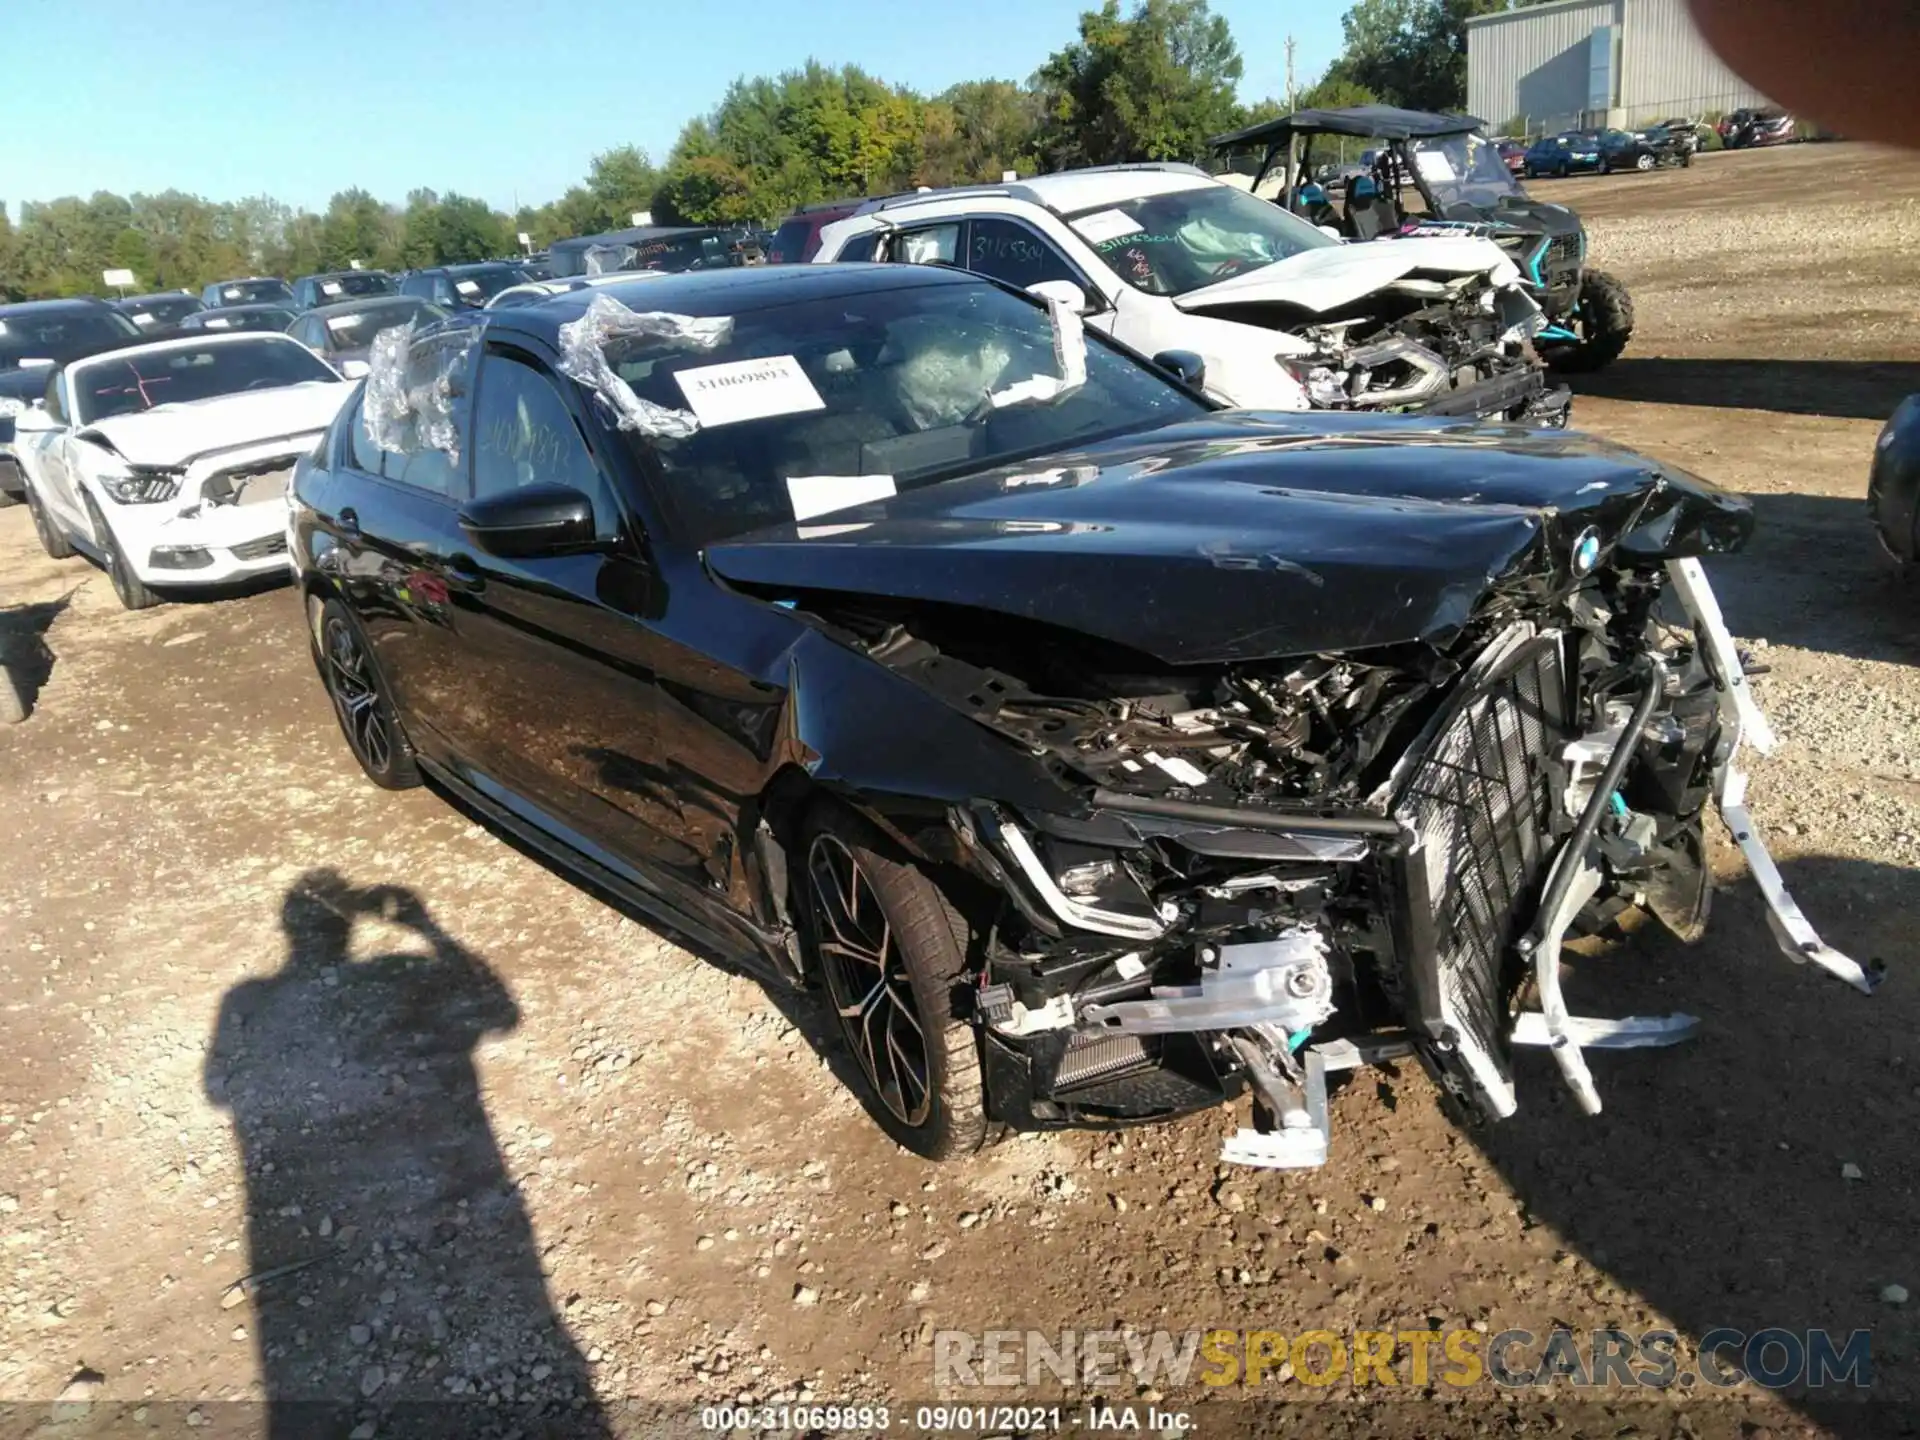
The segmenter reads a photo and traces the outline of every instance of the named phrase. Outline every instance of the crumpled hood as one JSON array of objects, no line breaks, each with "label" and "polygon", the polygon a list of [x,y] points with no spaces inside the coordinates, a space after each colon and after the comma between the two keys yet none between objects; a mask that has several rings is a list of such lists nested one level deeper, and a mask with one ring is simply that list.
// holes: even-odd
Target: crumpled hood
[{"label": "crumpled hood", "polygon": [[1419,270],[1443,277],[1488,273],[1496,284],[1513,283],[1519,271],[1496,243],[1480,237],[1405,238],[1391,243],[1353,243],[1314,249],[1176,297],[1173,303],[1181,310],[1200,313],[1212,307],[1253,303],[1285,303],[1317,314],[1333,310],[1381,289]]},{"label": "crumpled hood", "polygon": [[1235,661],[1444,638],[1502,584],[1530,576],[1567,580],[1574,543],[1590,524],[1601,532],[1603,561],[1643,564],[1740,548],[1752,525],[1748,503],[1677,469],[1576,433],[1422,419],[1233,412],[942,483],[710,547],[706,563],[721,578],[776,600],[823,592],[970,606],[1104,638],[1173,664]]},{"label": "crumpled hood", "polygon": [[100,438],[131,464],[150,466],[179,466],[214,453],[307,434],[326,428],[354,388],[352,383],[318,381],[158,407],[149,411],[103,419],[76,432],[80,438]]}]

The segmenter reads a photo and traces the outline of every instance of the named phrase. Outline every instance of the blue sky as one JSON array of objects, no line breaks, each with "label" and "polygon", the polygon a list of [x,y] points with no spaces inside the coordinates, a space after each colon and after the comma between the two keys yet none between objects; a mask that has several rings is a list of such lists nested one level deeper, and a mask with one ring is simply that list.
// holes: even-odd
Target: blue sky
[{"label": "blue sky", "polygon": [[[593,153],[631,142],[662,158],[686,119],[713,107],[735,76],[778,72],[809,59],[858,64],[886,79],[932,93],[962,78],[1023,78],[1074,33],[1078,14],[1098,0],[731,0],[626,0],[229,0],[0,0],[10,66],[0,93],[0,132],[12,137],[0,163],[0,196],[11,204],[103,189],[124,193],[176,188],[222,201],[262,193],[317,210],[334,191],[358,183],[391,202],[420,185],[478,195],[500,208],[547,201],[581,178]],[[1337,53],[1344,0],[1212,0],[1232,25],[1246,64],[1244,99],[1282,92],[1285,35],[1295,33],[1297,78],[1307,83]]]}]

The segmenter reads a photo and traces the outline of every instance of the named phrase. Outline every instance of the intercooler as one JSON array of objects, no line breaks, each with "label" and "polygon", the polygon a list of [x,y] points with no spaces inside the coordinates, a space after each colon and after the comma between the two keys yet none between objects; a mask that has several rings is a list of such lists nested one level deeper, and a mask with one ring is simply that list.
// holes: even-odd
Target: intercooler
[{"label": "intercooler", "polygon": [[1420,952],[1406,956],[1427,1029],[1440,1031],[1449,1068],[1479,1091],[1482,1102],[1498,1116],[1514,1110],[1507,1037],[1511,1027],[1510,1004],[1521,971],[1513,946],[1533,916],[1556,831],[1558,760],[1570,735],[1571,710],[1561,634],[1510,638],[1495,642],[1496,660],[1466,682],[1402,783],[1396,810],[1415,832],[1404,904],[1423,908],[1404,929]]}]

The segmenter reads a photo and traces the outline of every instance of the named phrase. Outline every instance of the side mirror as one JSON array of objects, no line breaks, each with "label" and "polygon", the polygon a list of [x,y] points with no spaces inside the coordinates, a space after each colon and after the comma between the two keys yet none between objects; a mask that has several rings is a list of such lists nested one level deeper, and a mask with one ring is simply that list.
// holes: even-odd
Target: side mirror
[{"label": "side mirror", "polygon": [[43,401],[35,400],[29,407],[19,412],[15,417],[15,434],[28,433],[42,433],[62,428],[58,423],[45,409]]},{"label": "side mirror", "polygon": [[580,552],[594,547],[597,538],[591,499],[573,487],[541,482],[472,501],[457,518],[461,528],[481,551],[505,558],[534,558]]},{"label": "side mirror", "polygon": [[1090,307],[1086,292],[1076,283],[1066,280],[1047,280],[1034,283],[1026,288],[1028,293],[1044,300],[1056,300],[1064,303],[1074,313],[1082,315],[1089,313]]},{"label": "side mirror", "polygon": [[1191,389],[1199,390],[1203,386],[1206,372],[1205,361],[1198,353],[1186,350],[1166,350],[1153,355],[1152,363]]},{"label": "side mirror", "polygon": [[349,359],[342,362],[339,368],[344,377],[348,379],[357,379],[365,377],[370,371],[370,364],[367,360]]}]

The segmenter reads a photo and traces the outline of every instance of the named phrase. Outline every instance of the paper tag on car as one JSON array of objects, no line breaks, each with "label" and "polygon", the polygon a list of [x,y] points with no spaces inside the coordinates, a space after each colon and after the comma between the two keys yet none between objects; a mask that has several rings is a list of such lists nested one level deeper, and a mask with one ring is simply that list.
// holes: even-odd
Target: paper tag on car
[{"label": "paper tag on car", "polygon": [[148,313],[135,313],[130,317],[137,326],[152,326],[155,322],[155,315]]},{"label": "paper tag on car", "polygon": [[223,298],[230,301],[243,298],[244,292],[241,288],[235,287],[228,287],[222,292]]},{"label": "paper tag on car", "polygon": [[704,427],[711,427],[756,419],[825,409],[825,402],[793,355],[780,355],[684,369],[673,374],[693,413]]},{"label": "paper tag on car", "polygon": [[463,295],[472,295],[480,293],[480,287],[476,281],[462,279],[455,281],[454,287],[457,292]]},{"label": "paper tag on car", "polygon": [[1188,786],[1197,786],[1205,784],[1208,778],[1205,772],[1182,757],[1165,757],[1150,751],[1145,753],[1146,759],[1178,783]]},{"label": "paper tag on car", "polygon": [[896,495],[898,489],[892,475],[828,476],[787,477],[786,483],[796,522]]},{"label": "paper tag on car", "polygon": [[1124,211],[1116,208],[1098,212],[1071,222],[1072,228],[1090,243],[1096,245],[1125,236],[1142,232],[1145,227]]},{"label": "paper tag on car", "polygon": [[1449,159],[1443,152],[1421,150],[1414,153],[1415,167],[1421,177],[1430,181],[1449,182],[1457,178]]},{"label": "paper tag on car", "polygon": [[320,288],[322,293],[331,296],[336,296],[342,294],[342,286],[337,282],[323,282]]},{"label": "paper tag on car", "polygon": [[233,322],[227,317],[216,316],[208,319],[204,322],[205,328],[212,329],[222,329],[229,328]]},{"label": "paper tag on car", "polygon": [[344,331],[353,330],[360,322],[363,316],[356,314],[327,317],[326,324],[329,331],[336,334]]}]

